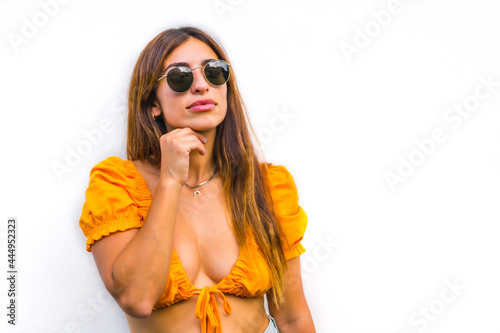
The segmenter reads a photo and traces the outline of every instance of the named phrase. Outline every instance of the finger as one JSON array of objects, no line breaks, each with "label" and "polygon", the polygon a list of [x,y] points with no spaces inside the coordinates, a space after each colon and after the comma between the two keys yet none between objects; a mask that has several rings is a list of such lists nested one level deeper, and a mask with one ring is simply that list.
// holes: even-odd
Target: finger
[{"label": "finger", "polygon": [[194,131],[193,131],[196,136],[199,140],[200,142],[204,143],[208,142],[207,141],[206,137],[202,134],[198,132]]},{"label": "finger", "polygon": [[205,155],[206,151],[206,148],[204,147],[204,143],[200,142],[200,140],[196,137],[192,137],[181,143],[184,144],[185,144],[188,149],[189,153],[190,152],[194,150],[197,150],[200,154]]},{"label": "finger", "polygon": [[184,130],[188,133],[195,135],[199,140],[200,141],[204,143],[208,141],[207,140],[201,133],[196,131],[189,127],[186,127],[181,129]]}]

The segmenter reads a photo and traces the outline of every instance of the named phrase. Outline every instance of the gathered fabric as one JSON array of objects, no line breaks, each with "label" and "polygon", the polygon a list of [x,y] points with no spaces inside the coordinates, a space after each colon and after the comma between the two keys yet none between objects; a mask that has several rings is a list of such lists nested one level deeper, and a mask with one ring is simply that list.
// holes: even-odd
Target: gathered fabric
[{"label": "gathered fabric", "polygon": [[[81,229],[86,238],[86,249],[89,253],[93,244],[97,241],[116,232],[142,227],[147,215],[152,198],[146,183],[132,162],[112,155],[92,168],[79,223]],[[247,250],[241,252],[229,275],[216,285],[197,289],[189,280],[177,254],[173,249],[169,275],[163,294],[153,310],[163,308],[198,295],[195,316],[200,319],[202,333],[209,332],[221,333],[222,329],[219,310],[217,304],[217,297],[222,300],[224,313],[229,314],[233,311],[224,294],[230,294],[241,297],[262,297],[271,287],[270,271],[252,235],[246,237]],[[307,215],[298,204],[298,194],[293,178],[284,166],[270,164],[268,168],[268,180],[275,208],[283,233],[283,242],[289,243],[289,247],[284,243],[284,249],[286,261],[305,253],[305,249],[301,244],[307,224]]]},{"label": "gathered fabric", "polygon": [[199,294],[196,307],[196,317],[200,319],[201,323],[201,332],[204,333],[209,332],[213,332],[214,329],[216,333],[221,333],[222,329],[220,325],[221,322],[217,303],[216,296],[219,296],[222,300],[224,304],[224,311],[228,314],[232,313],[232,309],[224,294],[220,290],[215,287],[207,286],[195,293],[195,294]]}]

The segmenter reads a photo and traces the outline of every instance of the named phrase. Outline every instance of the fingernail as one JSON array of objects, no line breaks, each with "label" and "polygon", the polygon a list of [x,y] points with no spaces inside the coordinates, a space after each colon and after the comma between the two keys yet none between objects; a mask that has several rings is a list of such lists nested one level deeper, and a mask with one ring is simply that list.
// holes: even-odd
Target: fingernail
[{"label": "fingernail", "polygon": [[207,137],[203,137],[205,142],[209,141],[205,138]]}]

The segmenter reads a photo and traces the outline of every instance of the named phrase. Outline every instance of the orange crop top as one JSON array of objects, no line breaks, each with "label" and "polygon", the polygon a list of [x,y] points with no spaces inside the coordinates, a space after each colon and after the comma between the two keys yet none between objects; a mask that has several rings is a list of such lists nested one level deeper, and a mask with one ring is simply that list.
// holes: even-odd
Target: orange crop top
[{"label": "orange crop top", "polygon": [[[85,199],[79,224],[86,238],[86,250],[91,252],[91,245],[96,241],[115,232],[141,227],[145,220],[152,198],[146,183],[132,162],[112,155],[91,169],[89,185],[85,193]],[[248,251],[242,251],[228,276],[214,286],[207,286],[201,289],[195,287],[188,279],[177,254],[173,250],[169,276],[164,292],[153,310],[171,305],[199,294],[196,309],[196,317],[201,320],[201,332],[222,332],[220,318],[216,299],[217,295],[223,300],[225,312],[231,314],[232,310],[223,293],[231,294],[242,297],[261,297],[271,288],[270,275],[266,264],[252,236],[247,235]],[[270,165],[268,169],[268,179],[277,214],[286,238],[290,245],[290,249],[285,245],[285,256],[287,260],[301,255],[305,250],[301,243],[307,224],[307,217],[304,211],[298,204],[298,194],[293,178],[284,166]]]}]

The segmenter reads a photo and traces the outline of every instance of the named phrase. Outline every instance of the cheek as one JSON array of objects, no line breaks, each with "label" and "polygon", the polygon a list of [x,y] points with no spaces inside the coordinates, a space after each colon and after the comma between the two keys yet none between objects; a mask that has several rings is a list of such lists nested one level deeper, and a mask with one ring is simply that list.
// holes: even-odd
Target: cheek
[{"label": "cheek", "polygon": [[183,111],[185,103],[180,96],[170,90],[167,92],[163,92],[162,96],[160,99],[160,103],[163,114],[167,117],[175,117]]},{"label": "cheek", "polygon": [[227,85],[223,91],[222,90],[221,97],[221,106],[223,106],[224,113],[228,112],[227,111],[228,101],[227,89]]},{"label": "cheek", "polygon": [[227,114],[228,106],[227,101],[224,101],[222,107],[223,114],[225,115]]},{"label": "cheek", "polygon": [[228,105],[227,100],[223,98],[219,104],[219,108],[221,116],[224,117],[225,117],[228,111]]}]

